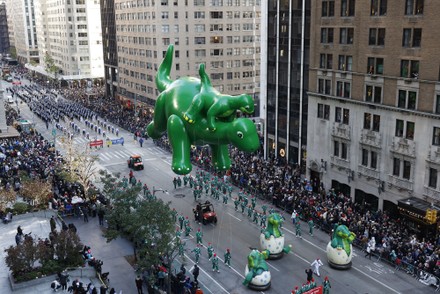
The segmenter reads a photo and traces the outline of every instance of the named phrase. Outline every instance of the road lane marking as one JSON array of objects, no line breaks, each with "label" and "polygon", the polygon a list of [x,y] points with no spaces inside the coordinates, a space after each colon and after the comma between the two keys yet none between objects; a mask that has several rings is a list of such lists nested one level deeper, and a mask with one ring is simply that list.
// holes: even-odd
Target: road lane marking
[{"label": "road lane marking", "polygon": [[100,164],[104,167],[106,167],[118,165],[126,164],[126,162],[119,162],[115,163],[103,164]]},{"label": "road lane marking", "polygon": [[276,268],[276,267],[272,265],[268,262],[266,261],[267,264],[274,269],[279,272],[280,270]]},{"label": "road lane marking", "polygon": [[[199,267],[200,271],[202,271],[204,273],[216,284],[226,293],[230,294],[230,292],[229,292],[220,284],[209,274],[201,267]],[[186,254],[183,254],[190,260],[191,260],[192,263],[196,263]]]},{"label": "road lane marking", "polygon": [[236,217],[230,213],[228,212],[227,214],[231,216],[239,221],[243,221],[237,217]]}]

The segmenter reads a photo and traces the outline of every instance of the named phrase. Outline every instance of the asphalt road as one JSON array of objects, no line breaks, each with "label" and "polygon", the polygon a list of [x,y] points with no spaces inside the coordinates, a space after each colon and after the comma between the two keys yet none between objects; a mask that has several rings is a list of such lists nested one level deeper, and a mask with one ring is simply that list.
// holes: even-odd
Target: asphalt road
[{"label": "asphalt road", "polygon": [[[202,244],[212,243],[216,252],[222,260],[226,248],[230,248],[232,256],[232,269],[227,268],[221,261],[220,266],[220,273],[212,272],[211,263],[207,258],[207,250],[203,247],[201,260],[199,264],[201,271],[199,280],[207,293],[255,293],[242,285],[247,255],[250,247],[259,247],[259,240],[260,228],[248,220],[247,216],[235,211],[232,201],[225,205],[208,197],[202,196],[202,200],[208,199],[213,202],[218,216],[218,224],[199,225],[193,221],[192,209],[195,205],[191,189],[182,187],[174,190],[172,182],[174,175],[170,167],[172,155],[155,146],[151,140],[147,140],[141,149],[138,143],[134,141],[132,135],[122,130],[121,134],[126,140],[124,146],[119,145],[103,148],[93,153],[99,156],[98,166],[114,173],[120,173],[128,176],[129,171],[126,162],[130,154],[141,154],[144,160],[145,170],[135,172],[135,176],[150,187],[167,190],[167,193],[157,192],[156,196],[171,202],[171,207],[191,219],[192,234],[186,241],[186,260],[177,260],[176,263],[184,262],[187,269],[192,269],[194,262],[194,254],[189,252],[195,247],[195,233],[200,226],[204,235]],[[286,219],[284,230],[287,245],[292,244],[292,252],[281,259],[268,262],[272,277],[272,287],[264,293],[289,293],[295,286],[299,286],[306,281],[305,269],[310,268],[310,263],[318,257],[325,263],[321,270],[321,277],[315,277],[317,284],[321,284],[324,276],[328,276],[332,285],[331,293],[434,293],[434,288],[425,286],[404,272],[395,272],[394,268],[382,262],[378,262],[364,258],[363,253],[354,248],[353,266],[350,270],[340,271],[330,268],[327,263],[325,248],[329,240],[327,233],[316,230],[313,238],[307,234],[307,224],[302,224],[304,239],[299,239],[294,236],[294,227],[290,221],[290,215],[282,213]],[[37,123],[37,129],[51,140],[51,126],[47,130],[44,124],[31,114],[26,105],[18,104],[24,118],[34,119]],[[76,144],[80,145],[87,144],[85,138],[74,138]],[[261,210],[262,201],[258,200],[257,209]],[[236,197],[238,189],[234,188],[233,197]],[[193,176],[198,168],[194,167]]]}]

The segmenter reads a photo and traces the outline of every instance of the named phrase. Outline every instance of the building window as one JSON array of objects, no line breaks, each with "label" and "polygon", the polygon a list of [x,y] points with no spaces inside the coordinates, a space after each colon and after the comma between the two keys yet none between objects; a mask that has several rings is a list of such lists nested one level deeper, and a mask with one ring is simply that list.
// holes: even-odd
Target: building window
[{"label": "building window", "polygon": [[415,128],[415,124],[416,123],[412,122],[407,121],[406,126],[406,139],[413,140],[414,138]]},{"label": "building window", "polygon": [[369,45],[374,46],[384,46],[385,44],[385,28],[370,28],[369,33]]},{"label": "building window", "polygon": [[380,130],[380,115],[374,115],[370,113],[364,113],[364,124],[363,128],[377,132],[381,131]]},{"label": "building window", "polygon": [[336,96],[346,98],[350,98],[351,96],[351,83],[349,82],[337,81],[336,86]]},{"label": "building window", "polygon": [[399,89],[398,100],[398,105],[396,105],[400,108],[404,108],[414,110],[416,109],[417,94],[418,93],[414,91],[400,90]]},{"label": "building window", "polygon": [[329,95],[331,95],[331,80],[329,79],[325,79],[319,78],[318,81],[318,93]]},{"label": "building window", "polygon": [[339,55],[338,60],[338,70],[347,71],[352,71],[353,56],[343,55]]},{"label": "building window", "polygon": [[339,141],[334,141],[334,156],[340,157],[339,156]]},{"label": "building window", "polygon": [[343,142],[341,142],[341,156],[339,156],[343,159],[347,159],[348,157],[348,148],[347,143]]},{"label": "building window", "polygon": [[195,37],[194,39],[194,43],[197,44],[205,44],[205,37]]},{"label": "building window", "polygon": [[335,122],[336,122],[348,125],[349,123],[349,109],[347,109],[339,107],[335,107]]},{"label": "building window", "polygon": [[371,0],[371,4],[370,15],[373,16],[383,16],[387,14],[387,0]]},{"label": "building window", "polygon": [[421,47],[422,31],[422,29],[418,28],[404,28],[403,31],[402,42],[402,46],[408,48],[417,47]]},{"label": "building window", "polygon": [[417,60],[401,60],[400,76],[406,78],[411,78],[418,79],[419,75],[419,66],[420,62]]},{"label": "building window", "polygon": [[382,58],[368,57],[367,64],[367,73],[370,74],[383,74],[383,67],[384,59]]},{"label": "building window", "polygon": [[397,158],[393,158],[393,175],[399,177],[400,177],[400,164],[401,160]]},{"label": "building window", "polygon": [[361,165],[366,166],[368,166],[368,152],[369,154],[368,150],[363,148],[362,151],[362,160]]},{"label": "building window", "polygon": [[436,94],[434,109],[434,110],[436,114],[440,114],[440,94]]},{"label": "building window", "polygon": [[373,169],[377,169],[378,155],[378,153],[374,151],[371,151],[370,166]]},{"label": "building window", "polygon": [[434,127],[433,130],[433,132],[432,145],[439,146],[440,146],[440,128],[438,127]]},{"label": "building window", "polygon": [[372,168],[373,169],[377,169],[378,154],[374,151],[370,151],[367,149],[363,148],[362,151],[361,165]]},{"label": "building window", "polygon": [[410,180],[411,172],[411,162],[410,162],[406,160],[404,160],[403,163],[403,175],[402,177],[407,180]]},{"label": "building window", "polygon": [[406,123],[406,131],[405,129],[405,122],[402,120],[396,119],[396,123],[395,136],[398,137],[404,137],[404,133],[406,139],[412,140],[414,139],[415,127],[415,123],[413,122],[407,121]]},{"label": "building window", "polygon": [[347,160],[348,156],[348,147],[347,143],[334,140],[334,156],[338,157],[342,159]]},{"label": "building window", "polygon": [[223,19],[223,12],[221,11],[211,11],[210,14],[210,18],[213,19]]},{"label": "building window", "polygon": [[330,106],[325,104],[318,104],[318,110],[317,117],[322,119],[329,120],[330,114]]},{"label": "building window", "polygon": [[354,33],[354,29],[352,28],[340,28],[340,44],[353,44]]},{"label": "building window", "polygon": [[332,69],[332,60],[333,55],[331,54],[320,54],[320,68],[325,69]]},{"label": "building window", "polygon": [[205,12],[203,11],[195,11],[194,14],[194,19],[204,19],[205,17]]},{"label": "building window", "polygon": [[433,168],[429,168],[429,175],[428,186],[435,189],[437,188],[438,170]]},{"label": "building window", "polygon": [[324,44],[329,44],[333,43],[334,35],[334,29],[332,28],[321,28],[321,43]]},{"label": "building window", "polygon": [[366,86],[365,101],[370,102],[377,103],[381,103],[382,91],[382,87],[379,86],[367,85]]},{"label": "building window", "polygon": [[398,137],[403,137],[404,131],[404,121],[402,120],[397,119],[396,122],[395,136]]},{"label": "building window", "polygon": [[323,1],[322,4],[322,17],[333,17],[334,15],[334,1]]},{"label": "building window", "polygon": [[405,9],[405,15],[419,15],[423,14],[424,2],[424,0],[406,0]]},{"label": "building window", "polygon": [[355,12],[355,0],[341,0],[341,16],[343,17],[354,16]]}]

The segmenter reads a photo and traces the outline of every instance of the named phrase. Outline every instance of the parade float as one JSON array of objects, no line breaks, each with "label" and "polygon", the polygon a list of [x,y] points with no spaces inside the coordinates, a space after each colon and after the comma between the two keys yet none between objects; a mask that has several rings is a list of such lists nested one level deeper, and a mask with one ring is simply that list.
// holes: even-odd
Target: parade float
[{"label": "parade float", "polygon": [[253,290],[263,291],[269,289],[271,285],[271,274],[269,270],[268,271],[268,266],[265,260],[270,257],[270,253],[268,250],[260,251],[253,249],[248,256],[248,262],[245,268],[245,279],[242,284]]},{"label": "parade float", "polygon": [[171,168],[176,174],[183,175],[188,174],[192,169],[190,158],[191,145],[197,145],[202,146],[207,144],[211,147],[212,161],[215,168],[221,171],[230,169],[231,162],[227,145],[231,144],[240,150],[250,152],[258,150],[260,143],[255,124],[249,118],[237,118],[237,110],[249,115],[254,112],[254,102],[252,96],[245,94],[234,96],[221,94],[212,86],[208,75],[205,71],[205,65],[201,64],[199,68],[200,79],[193,77],[182,77],[176,80],[170,79],[174,50],[174,46],[170,45],[156,75],[156,85],[160,94],[156,101],[153,121],[146,128],[148,136],[154,139],[159,139],[166,130],[173,151]]},{"label": "parade float", "polygon": [[278,259],[282,257],[284,253],[289,253],[291,249],[291,246],[284,246],[285,240],[284,235],[281,230],[281,224],[283,220],[281,216],[277,213],[273,213],[268,216],[267,226],[260,235],[260,246],[262,250],[268,250],[270,253],[269,259]]},{"label": "parade float", "polygon": [[333,231],[332,237],[331,241],[327,244],[327,256],[329,265],[334,268],[339,269],[346,269],[350,268],[352,264],[351,260],[353,255],[352,242],[355,240],[356,236],[353,232],[350,232],[346,225],[337,225]]}]

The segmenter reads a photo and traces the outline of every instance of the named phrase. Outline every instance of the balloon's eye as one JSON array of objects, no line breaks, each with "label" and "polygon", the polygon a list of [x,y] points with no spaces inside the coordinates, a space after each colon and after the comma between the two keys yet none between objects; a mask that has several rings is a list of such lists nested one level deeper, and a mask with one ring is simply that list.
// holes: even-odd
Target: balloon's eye
[{"label": "balloon's eye", "polygon": [[240,131],[239,132],[238,130],[237,135],[241,140],[243,137],[243,133]]}]

